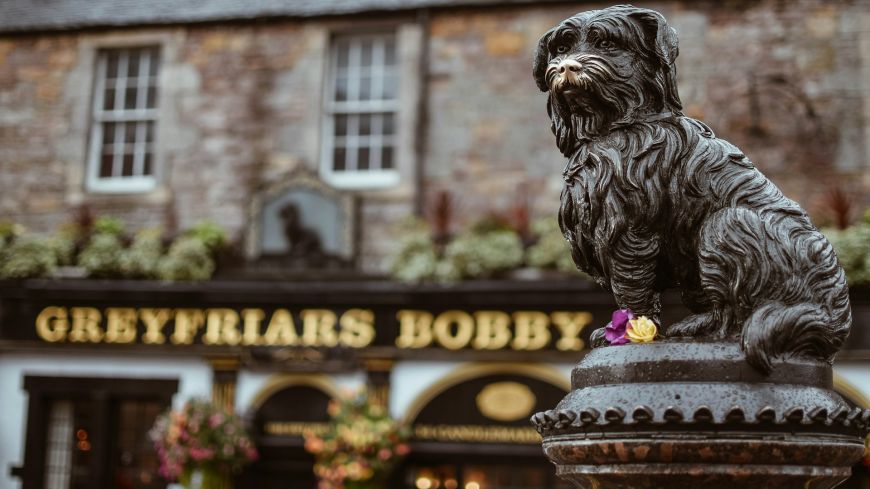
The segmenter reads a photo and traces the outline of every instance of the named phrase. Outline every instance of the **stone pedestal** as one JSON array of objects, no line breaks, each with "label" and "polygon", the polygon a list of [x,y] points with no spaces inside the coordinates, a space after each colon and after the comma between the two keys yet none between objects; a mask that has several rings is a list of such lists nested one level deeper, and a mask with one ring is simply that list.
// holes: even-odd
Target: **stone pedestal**
[{"label": "stone pedestal", "polygon": [[716,489],[720,488],[813,489],[833,488],[851,475],[851,466],[863,456],[863,438],[870,423],[870,411],[851,407],[832,388],[831,365],[807,360],[779,361],[769,375],[760,374],[748,364],[736,343],[699,343],[661,342],[600,348],[590,352],[572,371],[572,390],[554,410],[538,413],[531,419],[543,437],[544,452],[556,466],[558,474],[585,489]]}]

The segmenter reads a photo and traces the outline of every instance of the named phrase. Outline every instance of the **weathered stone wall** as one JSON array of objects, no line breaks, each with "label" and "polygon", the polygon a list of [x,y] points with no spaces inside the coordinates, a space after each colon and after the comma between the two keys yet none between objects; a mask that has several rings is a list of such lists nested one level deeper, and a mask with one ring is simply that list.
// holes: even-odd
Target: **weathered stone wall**
[{"label": "weathered stone wall", "polygon": [[[838,186],[855,201],[853,218],[870,205],[870,146],[870,15],[864,2],[770,1],[717,2],[633,2],[663,12],[680,35],[680,54],[677,60],[681,94],[686,114],[706,121],[720,137],[730,140],[744,150],[760,169],[811,212],[820,224],[830,220],[829,190]],[[443,189],[456,195],[457,227],[490,211],[505,213],[527,194],[535,215],[553,214],[557,201],[564,159],[558,152],[548,128],[544,95],[537,91],[530,75],[530,54],[541,34],[564,18],[580,11],[603,6],[596,3],[494,10],[480,9],[438,13],[432,23],[430,90],[431,117],[425,166],[427,199]]]},{"label": "weathered stone wall", "polygon": [[[354,28],[361,20],[347,18],[20,35],[0,38],[0,217],[13,219],[36,231],[50,231],[71,218],[74,208],[85,203],[96,213],[109,213],[125,219],[134,228],[150,225],[183,228],[202,218],[215,219],[240,239],[247,225],[252,194],[282,179],[301,164],[316,170],[320,155],[322,87],[330,33]],[[642,3],[663,11],[681,35],[680,88],[687,114],[706,120],[719,135],[739,145],[762,170],[821,220],[827,219],[826,198],[829,188],[838,185],[854,198],[856,210],[870,206],[870,14],[860,1],[827,2],[820,0],[768,1]],[[431,11],[429,18],[426,118],[424,122],[422,200],[429,209],[436,193],[446,190],[455,196],[455,230],[491,212],[505,212],[528,201],[534,216],[553,215],[561,186],[560,171],[564,163],[549,132],[544,103],[531,78],[531,54],[540,35],[564,17],[599,4],[578,3]],[[163,55],[158,128],[160,183],[154,191],[135,195],[99,195],[85,191],[84,176],[95,53],[99,47],[160,43]],[[367,270],[377,270],[396,243],[397,223],[413,212],[417,189],[414,173],[409,169],[396,189],[363,192],[361,262]],[[415,104],[410,96],[402,129],[407,148],[415,147]],[[420,50],[403,47],[410,87],[422,86],[414,67]],[[391,18],[404,29],[403,40],[412,45],[420,28],[412,16]],[[402,156],[409,168],[415,167],[413,151]]]}]

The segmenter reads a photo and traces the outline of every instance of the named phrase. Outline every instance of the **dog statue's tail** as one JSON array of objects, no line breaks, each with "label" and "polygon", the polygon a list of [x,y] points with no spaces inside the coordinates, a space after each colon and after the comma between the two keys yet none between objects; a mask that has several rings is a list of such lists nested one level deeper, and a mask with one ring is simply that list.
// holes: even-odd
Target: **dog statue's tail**
[{"label": "dog statue's tail", "polygon": [[[809,303],[786,305],[778,301],[769,301],[757,308],[744,323],[742,333],[742,347],[748,362],[762,372],[769,373],[772,368],[772,358],[784,356],[832,360],[834,353],[840,349],[846,337],[850,317],[846,318],[846,329],[842,329],[842,320],[838,321],[815,304]],[[846,316],[850,315],[847,302]]]}]

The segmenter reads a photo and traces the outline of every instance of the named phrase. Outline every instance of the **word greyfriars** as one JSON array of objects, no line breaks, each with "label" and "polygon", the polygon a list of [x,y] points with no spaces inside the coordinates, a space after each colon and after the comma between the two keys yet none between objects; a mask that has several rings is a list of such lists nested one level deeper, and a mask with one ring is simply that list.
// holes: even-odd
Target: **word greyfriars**
[{"label": "word greyfriars", "polygon": [[[228,308],[144,308],[110,307],[103,310],[91,307],[73,307],[47,306],[36,317],[35,326],[37,337],[47,342],[190,345],[197,343],[211,345],[337,347],[364,348],[374,343],[377,333],[375,312],[369,309],[353,308],[338,312],[327,309],[304,309],[295,314],[287,309],[276,309],[270,313],[260,308],[244,308],[239,310]],[[480,311],[470,312],[450,310],[435,314],[419,310],[399,310],[395,314],[399,329],[394,341],[395,347],[412,349],[440,346],[451,351],[470,347],[476,350],[542,350],[550,345],[556,334],[555,348],[564,351],[580,351],[585,344],[579,335],[592,320],[592,313],[559,311],[548,313],[537,311]]]}]

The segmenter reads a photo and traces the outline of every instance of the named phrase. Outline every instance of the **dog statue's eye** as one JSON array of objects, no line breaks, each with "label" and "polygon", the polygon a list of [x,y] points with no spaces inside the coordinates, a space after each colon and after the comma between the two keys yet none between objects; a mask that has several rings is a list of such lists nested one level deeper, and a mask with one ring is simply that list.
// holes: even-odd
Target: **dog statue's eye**
[{"label": "dog statue's eye", "polygon": [[569,47],[565,44],[561,44],[556,47],[556,53],[561,54],[567,53],[569,51]]},{"label": "dog statue's eye", "polygon": [[612,41],[605,39],[600,39],[595,43],[595,47],[601,49],[610,49],[616,46],[616,44]]}]

